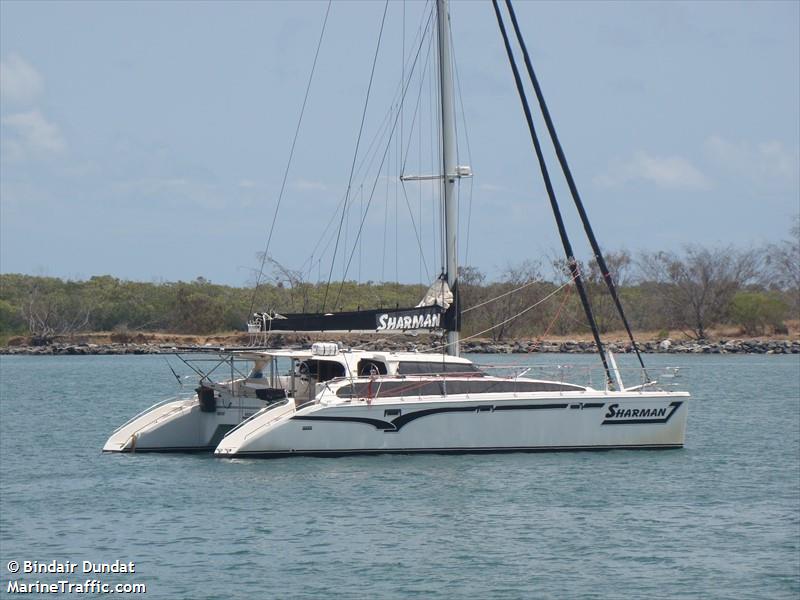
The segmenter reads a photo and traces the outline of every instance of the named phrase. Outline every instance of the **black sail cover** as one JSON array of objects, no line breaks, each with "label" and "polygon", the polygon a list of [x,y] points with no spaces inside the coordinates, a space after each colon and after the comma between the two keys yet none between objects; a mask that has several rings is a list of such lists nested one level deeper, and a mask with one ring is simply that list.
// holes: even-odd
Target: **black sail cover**
[{"label": "black sail cover", "polygon": [[321,332],[388,333],[429,332],[445,330],[453,330],[456,325],[455,304],[450,305],[447,309],[438,305],[407,308],[383,309],[376,309],[331,313],[297,313],[293,314],[255,313],[249,324],[249,332]]}]

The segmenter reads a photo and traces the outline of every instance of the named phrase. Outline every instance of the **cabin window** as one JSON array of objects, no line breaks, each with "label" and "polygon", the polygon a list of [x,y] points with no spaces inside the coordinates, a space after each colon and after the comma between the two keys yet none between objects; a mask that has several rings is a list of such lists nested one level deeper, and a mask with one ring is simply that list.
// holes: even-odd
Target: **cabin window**
[{"label": "cabin window", "polygon": [[415,361],[401,361],[398,365],[397,374],[402,375],[437,374],[447,373],[452,374],[458,373],[471,374],[469,375],[481,373],[475,365],[468,363],[427,362]]},{"label": "cabin window", "polygon": [[385,363],[376,360],[368,359],[363,359],[359,361],[357,368],[358,376],[367,377],[377,375],[387,375],[387,369]]},{"label": "cabin window", "polygon": [[328,381],[335,378],[345,376],[345,367],[341,363],[332,361],[310,359],[301,362],[298,366],[298,370],[301,375],[306,375],[320,382]]},{"label": "cabin window", "polygon": [[398,381],[360,382],[344,386],[337,390],[337,396],[343,398],[363,398],[367,397],[376,398],[407,396],[443,395],[444,391],[441,381]]},{"label": "cabin window", "polygon": [[548,382],[501,380],[475,380],[461,381],[447,380],[447,394],[470,394],[495,393],[551,392],[582,391],[585,389],[576,385]]},{"label": "cabin window", "polygon": [[419,381],[409,380],[395,381],[360,382],[342,387],[337,390],[337,396],[341,398],[363,398],[408,397],[434,395],[443,395],[446,391],[448,395],[463,394],[507,393],[543,392],[584,391],[582,387],[574,385],[551,382],[520,381],[506,380],[488,380],[487,379],[455,380],[450,379]]}]

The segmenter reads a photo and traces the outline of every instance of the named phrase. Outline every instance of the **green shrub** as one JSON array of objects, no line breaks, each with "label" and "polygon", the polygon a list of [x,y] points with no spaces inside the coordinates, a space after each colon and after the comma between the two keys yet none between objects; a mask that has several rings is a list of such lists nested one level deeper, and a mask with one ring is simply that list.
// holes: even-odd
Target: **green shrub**
[{"label": "green shrub", "polygon": [[774,332],[785,328],[783,323],[788,307],[775,294],[760,292],[739,292],[734,296],[731,306],[731,319],[738,325],[742,327],[744,333],[750,335],[757,335],[764,334],[770,327]]},{"label": "green shrub", "polygon": [[26,328],[25,323],[18,308],[14,306],[8,301],[0,299],[0,334],[7,336],[11,334],[15,334],[24,332]]}]

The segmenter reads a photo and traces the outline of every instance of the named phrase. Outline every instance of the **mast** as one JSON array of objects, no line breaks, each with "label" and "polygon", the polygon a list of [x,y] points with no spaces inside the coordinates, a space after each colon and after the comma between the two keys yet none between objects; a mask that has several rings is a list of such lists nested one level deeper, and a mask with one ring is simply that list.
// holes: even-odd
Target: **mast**
[{"label": "mast", "polygon": [[445,245],[447,282],[452,292],[456,315],[454,331],[447,331],[447,353],[451,355],[459,355],[460,306],[458,288],[457,236],[458,218],[458,211],[455,186],[458,175],[457,163],[453,81],[448,4],[447,0],[437,0],[438,48],[440,83],[442,141],[442,178],[445,221]]}]

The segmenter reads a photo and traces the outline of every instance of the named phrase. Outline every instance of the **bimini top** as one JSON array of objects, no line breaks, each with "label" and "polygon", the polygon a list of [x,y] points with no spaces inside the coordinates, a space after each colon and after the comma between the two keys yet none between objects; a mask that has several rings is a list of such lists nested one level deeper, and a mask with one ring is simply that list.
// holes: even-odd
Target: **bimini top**
[{"label": "bimini top", "polygon": [[445,363],[449,364],[472,365],[472,361],[466,358],[437,353],[382,351],[340,348],[334,343],[314,343],[311,348],[295,349],[279,349],[236,351],[232,353],[238,358],[245,360],[262,360],[272,357],[286,357],[299,359],[314,358],[330,358],[338,356],[342,357],[347,356],[358,358],[372,358],[395,362]]}]

